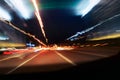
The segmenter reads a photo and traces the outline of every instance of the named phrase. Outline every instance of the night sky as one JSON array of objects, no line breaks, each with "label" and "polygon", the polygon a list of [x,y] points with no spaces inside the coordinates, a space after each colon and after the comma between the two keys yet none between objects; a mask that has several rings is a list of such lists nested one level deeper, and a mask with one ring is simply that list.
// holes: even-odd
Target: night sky
[{"label": "night sky", "polygon": [[[78,16],[74,15],[74,13],[73,6],[74,8],[76,4],[79,4],[77,3],[81,1],[79,0],[42,0],[40,1],[41,3],[42,9],[40,11],[42,19],[44,26],[44,30],[45,28],[46,35],[49,41],[49,43],[58,43],[65,40],[72,35],[79,31],[81,31],[89,27],[92,23],[90,22],[91,20],[91,18],[89,17],[85,19],[82,19],[81,16]],[[37,37],[43,41],[45,41],[45,40],[42,35],[41,32],[41,31],[39,27],[39,23],[38,25],[37,20],[35,17],[34,19],[27,21],[29,26],[33,29],[32,30],[31,32],[37,36]],[[35,25],[37,26],[34,26]]]}]

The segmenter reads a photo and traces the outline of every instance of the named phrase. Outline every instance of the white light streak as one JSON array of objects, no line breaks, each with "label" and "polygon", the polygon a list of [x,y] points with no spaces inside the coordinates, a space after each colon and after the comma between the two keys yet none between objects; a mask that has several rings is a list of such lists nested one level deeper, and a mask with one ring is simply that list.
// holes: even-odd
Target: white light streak
[{"label": "white light streak", "polygon": [[43,35],[46,40],[47,43],[48,41],[48,40],[45,33],[44,28],[44,26],[40,15],[38,6],[36,0],[32,0],[32,2],[35,8],[35,14],[39,22],[41,30]]},{"label": "white light streak", "polygon": [[[80,15],[83,17],[89,12],[93,9],[91,8],[93,8],[101,1],[99,0],[84,0],[77,6],[76,11],[77,13],[75,14]],[[86,1],[87,1],[87,2],[86,3]],[[88,3],[88,1],[89,1],[89,2]]]},{"label": "white light streak", "polygon": [[[77,39],[79,39],[75,37],[79,37],[77,36],[81,35],[94,29],[96,26],[94,26],[92,27],[87,29],[80,32],[78,32],[74,35],[68,38],[66,39],[68,40],[72,40]],[[74,38],[75,39],[73,39],[73,38]]]},{"label": "white light streak", "polygon": [[12,20],[11,16],[10,15],[7,11],[0,7],[0,18],[3,18],[7,20]]},{"label": "white light streak", "polygon": [[45,44],[40,40],[33,35],[29,33],[28,33],[21,29],[12,24],[10,21],[2,20],[0,17],[0,21],[1,21],[9,25],[16,30],[17,30],[22,33],[30,37],[31,37],[42,45],[45,46],[47,45]]},{"label": "white light streak", "polygon": [[68,40],[72,40],[70,41],[76,40],[74,39],[81,35],[92,30],[97,27],[105,23],[106,22],[111,20],[117,17],[120,17],[120,14],[116,14],[118,15],[115,15],[109,18],[104,20],[97,24],[87,29],[80,32],[78,32],[74,35],[68,38],[66,39]]},{"label": "white light streak", "polygon": [[5,1],[13,10],[18,11],[16,13],[21,16],[25,19],[30,19],[33,13],[33,11],[30,7],[28,2],[30,1],[26,0],[5,0]]},{"label": "white light streak", "polygon": [[0,40],[9,40],[9,37],[4,36],[0,36]]}]

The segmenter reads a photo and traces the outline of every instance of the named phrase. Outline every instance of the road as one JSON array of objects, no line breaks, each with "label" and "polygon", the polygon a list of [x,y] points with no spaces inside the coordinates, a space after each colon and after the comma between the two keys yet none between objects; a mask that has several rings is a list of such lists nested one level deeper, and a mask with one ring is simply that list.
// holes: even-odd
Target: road
[{"label": "road", "polygon": [[97,60],[101,59],[115,55],[119,52],[120,48],[118,47],[86,47],[82,48],[78,48],[71,50],[40,50],[26,50],[18,51],[18,52],[14,54],[4,55],[0,55],[0,74],[11,74],[28,73],[39,72],[43,72],[58,71],[64,69],[68,69],[66,68],[77,66],[79,64],[80,64]]}]

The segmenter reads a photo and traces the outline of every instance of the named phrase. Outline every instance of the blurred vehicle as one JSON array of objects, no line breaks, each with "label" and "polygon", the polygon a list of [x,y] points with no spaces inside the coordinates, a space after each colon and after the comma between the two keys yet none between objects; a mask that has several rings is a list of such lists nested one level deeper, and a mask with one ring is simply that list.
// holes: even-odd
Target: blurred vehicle
[{"label": "blurred vehicle", "polygon": [[14,48],[1,48],[0,50],[0,54],[13,54],[19,51]]}]

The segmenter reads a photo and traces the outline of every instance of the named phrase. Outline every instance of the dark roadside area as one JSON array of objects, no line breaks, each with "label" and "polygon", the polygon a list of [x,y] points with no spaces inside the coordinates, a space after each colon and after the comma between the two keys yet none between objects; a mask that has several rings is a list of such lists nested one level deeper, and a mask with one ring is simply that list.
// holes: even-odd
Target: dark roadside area
[{"label": "dark roadside area", "polygon": [[[39,72],[27,73],[17,74],[1,75],[0,76],[1,77],[0,80],[4,80],[8,79],[15,80],[39,80],[43,78],[46,79],[62,79],[60,80],[67,79],[71,79],[76,80],[89,78],[87,79],[102,79],[106,78],[109,79],[113,78],[116,79],[120,78],[119,73],[120,75],[120,51],[118,54],[111,57],[106,58],[98,60],[92,62],[82,63],[84,64],[79,64],[76,66],[75,66],[68,68],[57,71],[43,72]],[[35,67],[29,67],[32,69],[38,68],[39,70],[39,66]],[[61,64],[64,65],[66,64]],[[58,64],[57,66],[59,66]]]}]

